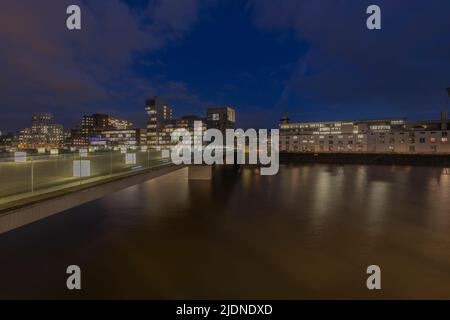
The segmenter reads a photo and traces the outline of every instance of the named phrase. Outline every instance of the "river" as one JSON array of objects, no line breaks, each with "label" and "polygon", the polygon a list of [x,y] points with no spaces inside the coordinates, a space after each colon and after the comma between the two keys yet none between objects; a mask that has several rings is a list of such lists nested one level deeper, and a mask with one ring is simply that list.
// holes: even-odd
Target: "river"
[{"label": "river", "polygon": [[[143,183],[0,236],[0,298],[138,298],[197,298],[309,299],[314,298],[450,298],[450,176],[442,168],[432,167],[333,165],[282,165],[277,176],[260,176],[253,169],[245,168],[238,172],[219,170],[215,181],[188,181],[186,169]],[[73,264],[80,266],[82,273],[82,291],[66,290],[66,267]],[[366,267],[374,264],[380,266],[382,290],[369,291],[366,286]]]}]

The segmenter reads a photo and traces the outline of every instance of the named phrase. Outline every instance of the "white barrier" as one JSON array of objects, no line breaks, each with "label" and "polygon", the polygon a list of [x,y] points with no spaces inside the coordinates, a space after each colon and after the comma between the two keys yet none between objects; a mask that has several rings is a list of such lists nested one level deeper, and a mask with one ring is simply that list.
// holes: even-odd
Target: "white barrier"
[{"label": "white barrier", "polygon": [[136,164],[136,154],[134,153],[127,153],[125,159],[125,163],[128,164]]},{"label": "white barrier", "polygon": [[79,152],[80,157],[87,157],[88,155],[88,150],[86,149],[80,149]]},{"label": "white barrier", "polygon": [[76,177],[88,177],[91,175],[90,166],[90,160],[74,160],[73,163],[73,176]]},{"label": "white barrier", "polygon": [[15,162],[26,162],[27,160],[27,153],[25,152],[15,152]]}]

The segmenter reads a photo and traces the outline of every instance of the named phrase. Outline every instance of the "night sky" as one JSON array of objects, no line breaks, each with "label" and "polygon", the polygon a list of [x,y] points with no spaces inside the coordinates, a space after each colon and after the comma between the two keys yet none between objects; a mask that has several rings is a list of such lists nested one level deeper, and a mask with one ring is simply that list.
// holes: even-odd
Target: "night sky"
[{"label": "night sky", "polygon": [[[276,127],[284,111],[289,111],[291,119],[301,121],[405,116],[415,119],[437,119],[441,110],[448,109],[446,88],[450,86],[450,0],[206,0],[38,0],[1,0],[0,5],[0,131],[18,130],[30,125],[31,112],[52,112],[67,129],[79,123],[83,114],[101,112],[129,119],[144,128],[145,123],[144,100],[149,95],[163,95],[174,108],[175,115],[191,114],[204,115],[207,105],[232,105],[238,110],[238,125],[242,127]],[[71,4],[79,4],[82,11],[82,31],[69,31],[66,27],[66,7]],[[373,3],[382,8],[382,31],[369,31],[366,27],[366,8]]]}]

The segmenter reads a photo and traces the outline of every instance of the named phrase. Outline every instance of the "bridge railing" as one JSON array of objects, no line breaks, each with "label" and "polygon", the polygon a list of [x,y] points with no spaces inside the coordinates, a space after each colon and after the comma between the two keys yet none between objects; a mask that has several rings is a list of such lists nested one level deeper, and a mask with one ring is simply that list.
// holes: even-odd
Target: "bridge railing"
[{"label": "bridge railing", "polygon": [[147,149],[149,150],[133,150],[88,152],[84,150],[74,153],[47,155],[28,155],[18,152],[12,157],[0,157],[0,209],[9,203],[52,192],[108,179],[117,176],[125,175],[132,172],[154,168],[170,164],[170,158],[164,157],[161,151]]}]

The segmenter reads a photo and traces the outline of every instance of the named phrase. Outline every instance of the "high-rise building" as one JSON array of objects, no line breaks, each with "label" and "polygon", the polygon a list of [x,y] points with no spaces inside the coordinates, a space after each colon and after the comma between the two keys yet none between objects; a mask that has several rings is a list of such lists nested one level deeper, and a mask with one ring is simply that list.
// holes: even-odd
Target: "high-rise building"
[{"label": "high-rise building", "polygon": [[165,122],[172,119],[172,109],[166,102],[163,98],[158,96],[154,96],[146,100],[146,104],[145,109],[148,115],[147,130],[147,142],[149,146],[156,147],[159,145],[159,136],[163,127]]},{"label": "high-rise building", "polygon": [[149,146],[155,148],[169,146],[174,144],[171,137],[172,132],[178,129],[185,129],[189,132],[195,134],[194,129],[195,122],[200,122],[202,133],[208,128],[215,128],[220,130],[225,134],[225,129],[235,129],[236,113],[234,109],[229,107],[208,108],[206,118],[193,115],[185,116],[175,119],[172,118],[172,109],[165,101],[162,97],[156,96],[146,100],[146,111],[148,115],[147,136],[147,142]]},{"label": "high-rise building", "polygon": [[35,113],[32,117],[32,124],[31,128],[26,128],[22,130],[19,136],[19,148],[29,149],[44,148],[57,148],[62,146],[64,141],[64,133],[63,126],[54,122],[54,116],[50,113]]},{"label": "high-rise building", "polygon": [[193,115],[189,115],[187,116],[182,116],[181,118],[169,120],[166,120],[161,128],[158,138],[158,146],[169,146],[174,144],[171,137],[172,132],[178,129],[184,129],[191,133],[195,133],[194,128],[196,122],[201,124],[201,135],[206,130],[207,126],[205,118],[200,117]]},{"label": "high-rise building", "polygon": [[234,129],[236,122],[236,112],[234,108],[228,107],[213,107],[207,109],[207,123],[208,129],[213,128],[218,129],[225,135],[226,129]]}]

